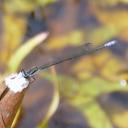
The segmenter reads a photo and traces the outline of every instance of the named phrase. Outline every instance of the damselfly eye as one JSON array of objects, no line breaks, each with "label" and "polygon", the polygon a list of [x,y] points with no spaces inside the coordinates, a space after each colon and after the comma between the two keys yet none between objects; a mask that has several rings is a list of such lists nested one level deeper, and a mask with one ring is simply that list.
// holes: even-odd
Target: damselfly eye
[{"label": "damselfly eye", "polygon": [[21,72],[24,78],[26,78],[30,77],[28,73],[23,69],[22,68]]}]

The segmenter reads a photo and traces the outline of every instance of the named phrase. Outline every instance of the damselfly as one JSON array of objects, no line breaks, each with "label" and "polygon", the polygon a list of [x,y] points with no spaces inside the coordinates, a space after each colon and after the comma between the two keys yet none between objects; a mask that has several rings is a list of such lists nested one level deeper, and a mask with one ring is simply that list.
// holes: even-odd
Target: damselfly
[{"label": "damselfly", "polygon": [[24,71],[22,71],[24,77],[27,78],[34,76],[36,74],[41,71],[50,67],[54,65],[56,65],[60,63],[74,59],[80,57],[84,55],[89,55],[95,53],[95,52],[105,48],[110,47],[117,43],[114,39],[113,41],[108,42],[104,44],[94,47],[87,47],[87,45],[83,45],[79,47],[74,51],[70,53],[67,53],[69,54],[62,56],[64,57],[59,57],[58,59],[58,57],[53,59],[53,60],[42,65],[37,67],[37,66],[27,71],[22,70]]}]

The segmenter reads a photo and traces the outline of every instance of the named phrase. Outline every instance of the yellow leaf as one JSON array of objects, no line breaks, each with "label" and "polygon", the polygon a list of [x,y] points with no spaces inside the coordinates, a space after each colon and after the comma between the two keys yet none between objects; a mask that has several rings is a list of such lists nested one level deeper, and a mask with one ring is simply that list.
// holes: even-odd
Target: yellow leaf
[{"label": "yellow leaf", "polygon": [[123,28],[128,27],[128,23],[127,25],[128,19],[128,14],[127,16],[128,11],[126,10],[117,10],[111,11],[103,9],[101,9],[97,7],[96,7],[94,12],[97,17],[98,18],[100,22],[106,26],[113,26],[116,30],[120,31],[119,30],[125,29]]},{"label": "yellow leaf", "polygon": [[115,57],[107,51],[105,52],[104,50],[102,53],[102,51],[98,54],[93,55],[95,56],[88,57],[84,57],[84,58],[79,60],[78,62],[73,65],[75,66],[72,66],[72,70],[80,80],[84,80],[89,78],[92,77],[102,77],[104,79],[112,80],[114,81],[118,79],[119,77],[117,76],[117,72],[122,68],[123,64]]},{"label": "yellow leaf", "polygon": [[84,36],[82,32],[80,31],[74,31],[72,32],[71,32],[66,35],[61,36],[57,37],[51,37],[48,41],[46,48],[50,50],[51,49],[57,49],[64,48],[66,46],[73,45],[77,45],[81,43],[83,39],[83,35]]},{"label": "yellow leaf", "polygon": [[25,32],[26,26],[26,20],[23,18],[18,18],[13,15],[7,15],[9,14],[3,16],[3,25],[4,25],[3,29],[4,29],[2,37],[1,45],[0,54],[1,62],[3,65],[7,65],[6,64],[11,55],[14,51],[20,44],[21,43]]},{"label": "yellow leaf", "polygon": [[104,0],[100,0],[96,1],[98,0],[93,0],[93,4],[94,3],[97,5],[104,6],[102,7],[108,6],[106,7],[111,6],[115,6],[121,3],[123,4],[127,4],[128,2],[127,0],[108,0],[102,1]]},{"label": "yellow leaf", "polygon": [[104,25],[105,26],[101,26],[96,28],[89,33],[88,33],[87,37],[88,37],[89,42],[94,42],[96,44],[103,43],[117,35],[119,32],[116,27],[112,26],[108,26]]},{"label": "yellow leaf", "polygon": [[11,0],[5,0],[4,5],[4,9],[8,12],[14,12],[12,13],[16,12],[17,13],[18,12],[23,13],[27,13],[32,11],[38,7],[44,6],[48,4],[57,1],[55,0],[33,0],[35,1],[27,0],[15,0],[9,1]]},{"label": "yellow leaf", "polygon": [[32,1],[34,2],[27,0],[21,0],[23,1],[19,0],[11,0],[13,1],[6,0],[4,3],[4,9],[8,12],[14,12],[12,13],[17,12],[24,13],[25,12],[29,12],[33,10],[34,10],[37,5],[36,2]]},{"label": "yellow leaf", "polygon": [[112,115],[112,120],[115,125],[120,128],[128,128],[128,111],[124,112],[121,112],[117,114]]},{"label": "yellow leaf", "polygon": [[125,28],[121,31],[120,32],[118,36],[118,38],[124,41],[124,43],[128,43],[128,27]]}]

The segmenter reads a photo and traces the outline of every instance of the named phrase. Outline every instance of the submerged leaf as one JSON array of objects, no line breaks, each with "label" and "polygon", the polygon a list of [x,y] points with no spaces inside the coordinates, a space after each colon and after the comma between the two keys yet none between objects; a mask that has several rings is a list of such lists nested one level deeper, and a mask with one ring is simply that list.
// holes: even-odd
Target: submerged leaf
[{"label": "submerged leaf", "polygon": [[115,126],[119,127],[120,128],[127,128],[128,126],[128,122],[127,124],[128,118],[128,111],[123,111],[125,112],[121,112],[113,115],[112,118],[113,123],[114,121]]},{"label": "submerged leaf", "polygon": [[122,4],[127,4],[128,2],[127,0],[108,0],[102,1],[104,0],[97,0],[99,1],[95,0],[91,0],[98,5],[107,6],[115,6],[121,3]]},{"label": "submerged leaf", "polygon": [[83,114],[87,119],[88,122],[92,128],[113,128],[113,127],[110,120],[108,118],[106,114],[102,109],[98,103],[94,100],[90,100],[88,103],[84,102],[81,103],[81,106],[78,106],[76,103],[75,105]]},{"label": "submerged leaf", "polygon": [[92,78],[95,77],[102,77],[104,79],[113,81],[118,79],[119,78],[117,74],[117,72],[121,69],[123,65],[122,62],[115,57],[107,51],[105,52],[101,52],[98,54],[94,55],[90,57],[84,57],[84,58],[80,60],[72,66],[72,69],[73,71],[80,80],[84,80],[89,78],[92,77]]},{"label": "submerged leaf", "polygon": [[83,39],[83,36],[86,36],[84,35],[83,34],[81,31],[72,31],[74,32],[70,32],[69,34],[56,37],[55,35],[55,37],[51,37],[48,42],[47,47],[47,49],[59,49],[63,48],[68,45],[77,45],[81,43]]},{"label": "submerged leaf", "polygon": [[15,13],[21,12],[19,13],[28,13],[35,10],[37,7],[45,6],[46,5],[54,2],[57,0],[34,0],[36,1],[30,0],[16,0],[8,1],[10,0],[5,0],[4,3],[4,9],[9,12],[14,12],[12,13],[16,12]]}]

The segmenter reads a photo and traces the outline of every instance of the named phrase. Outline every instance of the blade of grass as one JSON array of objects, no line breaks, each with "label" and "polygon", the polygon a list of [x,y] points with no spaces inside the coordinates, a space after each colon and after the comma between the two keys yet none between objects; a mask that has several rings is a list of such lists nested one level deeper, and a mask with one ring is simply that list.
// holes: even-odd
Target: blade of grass
[{"label": "blade of grass", "polygon": [[16,71],[23,60],[35,47],[41,43],[47,38],[48,34],[49,33],[43,33],[39,34],[36,36],[32,38],[25,43],[13,54],[8,63],[8,70],[6,71],[10,72],[14,72]]},{"label": "blade of grass", "polygon": [[52,78],[53,80],[52,81],[54,85],[54,91],[53,98],[50,105],[49,109],[44,119],[43,119],[38,127],[39,128],[44,128],[48,127],[47,124],[48,126],[48,122],[53,115],[56,111],[58,107],[59,103],[59,85],[56,72],[55,67],[51,67]]},{"label": "blade of grass", "polygon": [[15,117],[11,126],[11,128],[15,128],[19,120],[20,115],[21,115],[22,108],[21,105],[17,112]]}]

